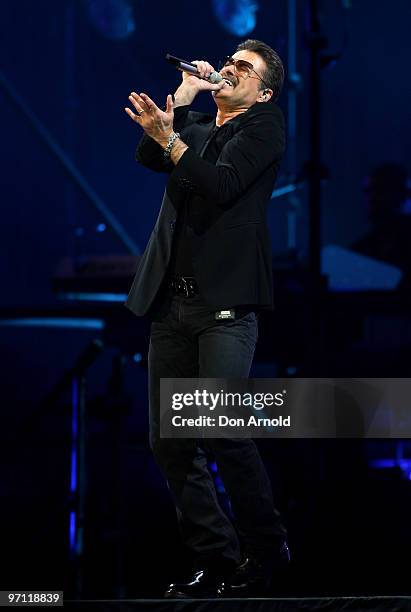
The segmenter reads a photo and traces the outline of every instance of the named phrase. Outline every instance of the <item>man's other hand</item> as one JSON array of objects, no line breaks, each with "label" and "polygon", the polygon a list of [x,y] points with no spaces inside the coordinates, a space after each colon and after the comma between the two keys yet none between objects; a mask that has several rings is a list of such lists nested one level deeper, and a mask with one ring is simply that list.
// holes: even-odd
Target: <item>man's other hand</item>
[{"label": "man's other hand", "polygon": [[225,86],[225,82],[221,81],[217,84],[213,84],[206,80],[215,69],[211,64],[205,61],[195,60],[190,63],[196,64],[200,79],[196,76],[189,73],[184,72],[182,73],[183,81],[183,85],[189,85],[197,91],[217,91],[221,89]]},{"label": "man's other hand", "polygon": [[[227,84],[223,81],[217,84],[212,84],[205,80],[189,73],[182,72],[182,83],[175,92],[174,109],[179,106],[190,105],[196,96],[201,91],[217,91],[223,88]],[[200,76],[207,78],[214,70],[213,66],[207,62],[195,60],[192,63],[196,65]]]}]

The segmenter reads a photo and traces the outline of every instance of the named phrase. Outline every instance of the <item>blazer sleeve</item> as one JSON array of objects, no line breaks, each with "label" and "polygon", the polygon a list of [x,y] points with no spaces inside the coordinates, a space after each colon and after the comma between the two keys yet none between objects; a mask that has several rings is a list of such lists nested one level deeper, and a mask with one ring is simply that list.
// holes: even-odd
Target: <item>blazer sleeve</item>
[{"label": "blazer sleeve", "polygon": [[285,134],[284,117],[278,106],[275,112],[256,114],[224,145],[216,165],[201,158],[193,149],[189,148],[183,153],[172,174],[173,178],[178,180],[187,179],[194,183],[198,194],[207,199],[211,199],[217,204],[225,204],[238,198],[261,174],[269,166],[281,160],[285,147]]},{"label": "blazer sleeve", "polygon": [[[169,160],[164,159],[162,147],[154,140],[145,134],[144,133],[138,144],[135,154],[135,158],[137,162],[150,169],[157,172],[171,172],[174,167],[173,163]],[[183,129],[187,120],[189,111],[189,105],[177,107],[174,112],[174,131],[179,132]]]}]

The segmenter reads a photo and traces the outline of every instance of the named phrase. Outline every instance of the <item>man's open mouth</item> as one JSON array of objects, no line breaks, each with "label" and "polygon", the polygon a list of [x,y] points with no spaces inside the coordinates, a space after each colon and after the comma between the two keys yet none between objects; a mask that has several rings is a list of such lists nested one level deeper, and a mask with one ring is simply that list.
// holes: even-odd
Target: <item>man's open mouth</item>
[{"label": "man's open mouth", "polygon": [[225,77],[222,79],[226,82],[228,86],[233,87],[234,87],[234,82],[229,79],[230,78]]}]

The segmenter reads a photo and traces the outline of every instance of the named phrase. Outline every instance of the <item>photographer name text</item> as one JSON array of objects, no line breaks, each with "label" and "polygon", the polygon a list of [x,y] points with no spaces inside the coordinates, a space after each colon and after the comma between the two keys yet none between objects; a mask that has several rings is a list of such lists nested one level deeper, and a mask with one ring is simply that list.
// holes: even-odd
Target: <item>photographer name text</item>
[{"label": "photographer name text", "polygon": [[251,416],[246,419],[241,417],[231,418],[225,415],[220,415],[217,417],[204,416],[204,415],[194,418],[187,418],[180,415],[174,415],[172,418],[172,425],[176,427],[232,427],[236,428],[253,427],[291,427],[291,416],[286,416],[284,417],[281,415],[275,418],[268,418]]}]

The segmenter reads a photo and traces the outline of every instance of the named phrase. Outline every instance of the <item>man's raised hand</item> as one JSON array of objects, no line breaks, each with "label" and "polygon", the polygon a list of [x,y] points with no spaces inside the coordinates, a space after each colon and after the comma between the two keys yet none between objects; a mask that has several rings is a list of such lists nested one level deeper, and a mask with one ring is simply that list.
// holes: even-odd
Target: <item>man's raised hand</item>
[{"label": "man's raised hand", "polygon": [[126,106],[124,110],[133,121],[141,126],[146,134],[163,146],[166,144],[169,137],[173,131],[173,126],[174,114],[172,96],[168,94],[165,112],[159,108],[149,96],[143,93],[139,95],[132,91],[128,98],[136,111],[134,112]]}]

